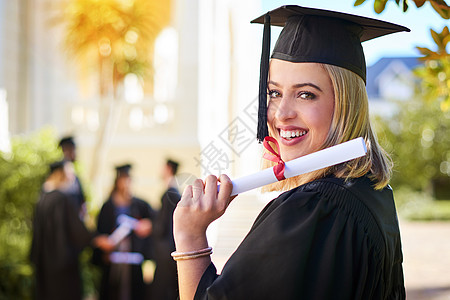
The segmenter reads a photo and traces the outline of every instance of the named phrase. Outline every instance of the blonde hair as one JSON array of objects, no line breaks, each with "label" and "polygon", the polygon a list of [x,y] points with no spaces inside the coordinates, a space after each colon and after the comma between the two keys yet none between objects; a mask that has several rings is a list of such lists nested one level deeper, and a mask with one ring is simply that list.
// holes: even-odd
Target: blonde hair
[{"label": "blonde hair", "polygon": [[[347,180],[351,178],[357,178],[366,175],[374,182],[374,189],[382,189],[387,185],[390,179],[392,170],[392,161],[386,152],[381,148],[371,127],[369,119],[369,115],[368,98],[364,82],[361,77],[346,69],[336,66],[325,64],[319,64],[326,70],[332,82],[335,101],[333,117],[330,129],[327,138],[319,150],[345,142],[358,137],[363,137],[366,143],[368,153],[364,156],[351,161],[287,179],[267,186],[262,189],[263,192],[279,190],[278,191],[288,190],[331,174],[338,178],[343,178]],[[262,168],[272,167],[276,164],[263,158]],[[270,125],[269,127],[269,135],[272,135]]]}]

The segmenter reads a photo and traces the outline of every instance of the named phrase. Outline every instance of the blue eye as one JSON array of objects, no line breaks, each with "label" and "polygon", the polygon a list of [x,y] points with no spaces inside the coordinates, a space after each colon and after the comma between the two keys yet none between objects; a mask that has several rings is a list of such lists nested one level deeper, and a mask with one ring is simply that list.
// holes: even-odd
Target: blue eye
[{"label": "blue eye", "polygon": [[316,98],[316,95],[310,92],[304,91],[303,91],[298,94],[298,96],[299,98],[307,100],[312,100]]},{"label": "blue eye", "polygon": [[272,98],[276,98],[281,96],[281,94],[277,91],[273,90],[269,90],[268,93],[269,97]]}]

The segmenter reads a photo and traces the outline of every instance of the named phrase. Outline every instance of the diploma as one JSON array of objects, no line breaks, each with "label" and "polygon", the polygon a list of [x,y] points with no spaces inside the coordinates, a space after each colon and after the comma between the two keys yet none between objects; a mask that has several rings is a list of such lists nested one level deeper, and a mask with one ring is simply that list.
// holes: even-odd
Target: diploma
[{"label": "diploma", "polygon": [[130,264],[139,265],[144,261],[144,257],[141,253],[133,252],[112,252],[109,257],[111,262],[113,263],[120,264]]},{"label": "diploma", "polygon": [[[365,155],[367,151],[364,139],[360,137],[301,157],[284,163],[285,164],[284,177],[288,178],[307,173],[351,160]],[[231,196],[235,195],[279,181],[275,176],[273,168],[268,168],[261,171],[239,178],[232,180],[233,186]]]},{"label": "diploma", "polygon": [[121,225],[127,226],[128,227],[132,229],[134,229],[139,221],[135,218],[129,216],[125,214],[120,214],[117,218],[117,222]]},{"label": "diploma", "polygon": [[135,227],[138,222],[138,220],[124,214],[122,214],[118,216],[117,221],[119,225],[114,231],[108,238],[111,242],[112,244],[116,245],[123,239],[131,233],[131,232]]}]

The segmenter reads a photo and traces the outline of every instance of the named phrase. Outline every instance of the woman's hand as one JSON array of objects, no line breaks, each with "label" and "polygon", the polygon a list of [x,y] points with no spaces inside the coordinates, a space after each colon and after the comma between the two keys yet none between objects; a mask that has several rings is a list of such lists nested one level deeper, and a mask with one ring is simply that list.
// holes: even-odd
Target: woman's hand
[{"label": "woman's hand", "polygon": [[108,237],[109,236],[104,234],[98,236],[93,239],[92,244],[95,246],[93,247],[99,248],[104,251],[106,252],[110,252],[114,250],[115,246],[110,240]]},{"label": "woman's hand", "polygon": [[[186,187],[174,213],[174,236],[177,247],[177,251],[186,251],[197,250],[207,246],[206,235],[206,230],[210,223],[222,216],[232,199],[230,197],[232,189],[232,183],[228,176],[222,174],[218,179],[213,175],[209,175],[204,182],[198,178],[192,185]],[[220,183],[220,191],[217,193],[217,187],[219,181]]]},{"label": "woman's hand", "polygon": [[[192,186],[186,187],[174,213],[174,235],[177,252],[182,252],[197,251],[208,247],[208,242],[206,236],[206,230],[210,223],[222,216],[231,201],[234,197],[230,198],[232,187],[231,180],[225,175],[221,175],[218,180],[215,176],[210,175],[204,181],[197,179]],[[190,259],[177,261],[180,300],[193,299],[199,282],[203,273],[211,262],[209,255]],[[220,191],[217,193],[217,185],[220,181]]]},{"label": "woman's hand", "polygon": [[134,227],[134,231],[139,238],[145,238],[151,234],[152,232],[152,223],[150,219],[142,219],[140,220],[139,220],[135,228]]}]

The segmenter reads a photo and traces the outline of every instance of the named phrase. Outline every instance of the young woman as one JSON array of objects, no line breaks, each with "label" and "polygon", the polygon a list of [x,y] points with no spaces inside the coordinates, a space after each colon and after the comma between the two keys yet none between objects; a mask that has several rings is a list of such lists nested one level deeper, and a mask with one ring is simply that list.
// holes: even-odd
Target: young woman
[{"label": "young woman", "polygon": [[[257,21],[265,20],[265,37],[261,76],[260,120],[258,134],[260,141],[268,134],[278,142],[281,160],[288,161],[360,136],[366,140],[367,155],[349,162],[278,182],[267,189],[288,190],[269,203],[257,218],[249,233],[218,275],[209,257],[211,253],[205,233],[209,224],[224,213],[230,201],[232,183],[226,175],[206,177],[205,181],[197,180],[185,190],[174,214],[174,232],[176,251],[172,255],[178,264],[180,299],[405,299],[402,265],[401,242],[392,191],[388,185],[391,163],[377,142],[369,123],[367,95],[365,89],[365,65],[361,41],[386,34],[407,29],[390,23],[339,13],[293,6],[285,6],[268,13]],[[268,53],[268,24],[285,26],[274,49],[267,78],[264,55]],[[222,185],[217,193],[218,181]]]},{"label": "young woman", "polygon": [[112,251],[125,254],[132,253],[140,253],[144,259],[149,259],[153,258],[152,222],[154,218],[154,212],[151,206],[144,200],[133,195],[131,185],[132,181],[131,172],[132,165],[127,164],[116,167],[116,176],[112,192],[102,207],[98,216],[97,225],[98,232],[105,234],[111,234],[118,228],[118,217],[123,214],[129,216],[138,220],[138,221],[132,232],[115,245],[110,251],[103,251],[100,249],[95,249],[93,261],[102,268],[102,275],[99,299],[104,300],[131,299],[136,300],[145,299],[147,292],[147,286],[144,281],[141,263],[119,263],[112,261],[110,256]]}]

